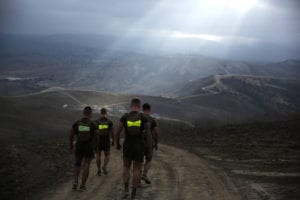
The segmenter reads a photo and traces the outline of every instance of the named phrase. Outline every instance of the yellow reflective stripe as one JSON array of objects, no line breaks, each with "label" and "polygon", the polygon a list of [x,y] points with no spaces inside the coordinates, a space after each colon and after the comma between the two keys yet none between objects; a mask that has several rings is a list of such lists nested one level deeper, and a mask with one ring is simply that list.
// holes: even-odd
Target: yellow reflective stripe
[{"label": "yellow reflective stripe", "polygon": [[98,126],[99,130],[106,129],[108,129],[109,126],[107,125],[100,125]]},{"label": "yellow reflective stripe", "polygon": [[78,127],[78,131],[81,132],[86,132],[90,131],[90,127],[88,126],[79,125]]},{"label": "yellow reflective stripe", "polygon": [[127,127],[140,127],[141,125],[141,120],[136,120],[138,121],[127,121]]}]

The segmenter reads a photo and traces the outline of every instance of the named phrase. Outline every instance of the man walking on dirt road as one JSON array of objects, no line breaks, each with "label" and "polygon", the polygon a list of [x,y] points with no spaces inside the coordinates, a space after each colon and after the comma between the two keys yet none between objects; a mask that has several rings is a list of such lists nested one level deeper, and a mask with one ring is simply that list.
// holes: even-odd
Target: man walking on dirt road
[{"label": "man walking on dirt road", "polygon": [[[158,148],[158,129],[156,121],[150,114],[151,114],[151,105],[147,103],[143,104],[143,112],[146,117],[147,117],[150,124],[150,129],[152,137],[152,142],[151,146],[146,146],[145,151],[146,152],[150,151],[153,152],[153,149],[157,150]],[[152,155],[153,153],[149,154],[145,154],[145,159],[146,161],[143,168],[143,172],[141,178],[147,184],[151,184],[151,182],[147,175],[151,165]]]},{"label": "man walking on dirt road", "polygon": [[[113,147],[114,143],[114,135],[113,124],[111,120],[107,118],[107,110],[103,107],[100,111],[100,117],[99,119],[95,121],[95,123],[98,129],[96,136],[96,161],[98,169],[98,176],[101,176],[101,155],[103,150],[105,156],[104,161],[104,163],[102,167],[103,174],[107,175],[107,167],[110,157],[110,143],[111,143]],[[112,138],[112,143],[110,142],[110,138]]]},{"label": "man walking on dirt road", "polygon": [[[146,137],[147,144],[145,145],[150,146],[152,143],[152,139],[150,131],[150,125],[147,118],[140,111],[141,101],[137,98],[133,98],[131,101],[131,111],[123,115],[120,120],[119,124],[116,131],[116,147],[119,151],[121,149],[120,140],[120,134],[124,127],[125,131],[125,137],[123,145],[123,170],[124,192],[123,199],[129,197],[129,188],[130,170],[132,163],[133,165],[132,189],[131,198],[135,200],[137,188],[139,184],[140,179],[140,175],[143,163],[144,151],[145,151],[144,136]],[[152,152],[148,151],[147,153],[150,158]]]},{"label": "man walking on dirt road", "polygon": [[79,120],[74,123],[71,130],[70,135],[70,148],[73,153],[74,141],[76,135],[75,152],[75,158],[74,181],[72,189],[76,190],[78,186],[78,180],[82,164],[83,164],[82,179],[80,190],[85,192],[86,188],[85,185],[89,175],[89,170],[91,161],[94,157],[94,136],[97,129],[95,125],[91,120],[92,112],[92,108],[88,106],[83,109],[83,117]]}]

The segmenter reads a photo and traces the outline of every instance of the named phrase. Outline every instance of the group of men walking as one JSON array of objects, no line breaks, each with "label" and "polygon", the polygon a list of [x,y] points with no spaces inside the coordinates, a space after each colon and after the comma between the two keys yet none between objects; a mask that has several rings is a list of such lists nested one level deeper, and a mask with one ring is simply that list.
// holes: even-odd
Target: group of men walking
[{"label": "group of men walking", "polygon": [[[107,110],[104,108],[101,109],[99,119],[92,121],[92,108],[88,106],[84,108],[83,117],[73,124],[70,135],[70,149],[75,155],[75,164],[73,190],[77,190],[78,186],[80,171],[82,171],[82,180],[79,188],[82,192],[86,190],[86,181],[88,180],[90,164],[96,152],[96,161],[98,169],[97,175],[99,176],[108,174],[107,167],[110,157],[110,146],[116,146],[116,149],[121,150],[122,146],[120,143],[121,134],[124,129],[123,156],[123,171],[124,193],[121,197],[125,199],[130,196],[129,189],[130,171],[132,165],[132,186],[131,199],[135,199],[137,189],[140,185],[141,180],[148,184],[152,184],[147,175],[151,165],[153,149],[158,150],[158,131],[156,121],[151,115],[151,106],[147,103],[143,104],[143,113],[140,112],[141,102],[139,98],[132,98],[130,106],[130,112],[125,114],[121,117],[115,132],[112,121],[107,116]],[[102,166],[101,160],[102,152],[104,153],[104,161]]]}]

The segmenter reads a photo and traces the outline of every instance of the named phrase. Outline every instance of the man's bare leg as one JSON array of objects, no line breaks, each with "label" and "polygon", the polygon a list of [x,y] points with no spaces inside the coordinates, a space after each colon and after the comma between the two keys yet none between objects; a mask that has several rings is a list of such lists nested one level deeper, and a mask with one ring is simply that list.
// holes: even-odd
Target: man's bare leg
[{"label": "man's bare leg", "polygon": [[75,160],[74,173],[74,181],[72,189],[76,190],[78,185],[78,182],[81,169],[82,159],[83,158],[75,156]]},{"label": "man's bare leg", "polygon": [[96,155],[96,160],[98,171],[97,175],[98,174],[100,177],[101,173],[101,153],[103,152],[99,151],[98,151]]},{"label": "man's bare leg", "polygon": [[132,186],[133,186],[132,188],[132,192],[131,197],[134,198],[135,198],[136,194],[136,191],[139,185],[140,181],[140,176],[143,164],[142,162],[133,162],[133,171]]},{"label": "man's bare leg", "polygon": [[84,161],[83,171],[82,176],[82,181],[81,186],[85,186],[87,180],[89,175],[89,171],[91,160],[91,159],[86,158]]},{"label": "man's bare leg", "polygon": [[74,179],[73,188],[71,189],[76,190],[77,189],[79,176],[80,172],[80,167],[79,166],[75,166],[74,169]]},{"label": "man's bare leg", "polygon": [[107,166],[109,162],[110,158],[110,151],[105,151],[104,153],[105,155],[103,169],[102,167],[104,174],[107,174]]},{"label": "man's bare leg", "polygon": [[146,176],[147,176],[149,170],[151,166],[151,160],[146,160],[145,165],[144,163],[144,167],[143,174],[141,175]]},{"label": "man's bare leg", "polygon": [[147,176],[149,170],[151,166],[152,156],[150,157],[146,156],[146,161],[143,167],[143,172],[141,178],[141,179],[145,181],[145,183],[150,184],[151,184],[151,182],[149,178]]},{"label": "man's bare leg", "polygon": [[129,188],[130,172],[131,164],[132,162],[126,159],[124,159],[123,164],[123,174],[124,190],[124,194],[123,198],[127,198],[129,194]]}]

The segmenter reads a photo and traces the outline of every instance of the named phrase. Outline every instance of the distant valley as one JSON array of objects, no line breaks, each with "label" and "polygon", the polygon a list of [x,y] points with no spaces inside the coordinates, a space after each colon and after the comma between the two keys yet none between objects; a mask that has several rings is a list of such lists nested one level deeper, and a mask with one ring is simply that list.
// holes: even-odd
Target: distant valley
[{"label": "distant valley", "polygon": [[[145,54],[109,48],[105,40],[96,40],[92,38],[89,43],[80,43],[74,35],[64,41],[62,37],[12,37],[1,35],[0,40],[4,45],[0,52],[0,96],[16,96],[42,92],[49,88],[58,87],[70,90],[91,90],[104,92],[163,97],[173,102],[163,106],[157,105],[159,109],[167,109],[172,114],[172,109],[180,110],[177,115],[196,121],[204,117],[222,121],[230,119],[226,121],[245,120],[258,117],[266,118],[279,115],[283,116],[299,112],[300,98],[299,92],[300,86],[300,61],[290,60],[274,63],[236,61],[212,58],[199,55],[167,54]],[[191,114],[181,114],[185,110]],[[175,102],[180,102],[180,108]]]}]

